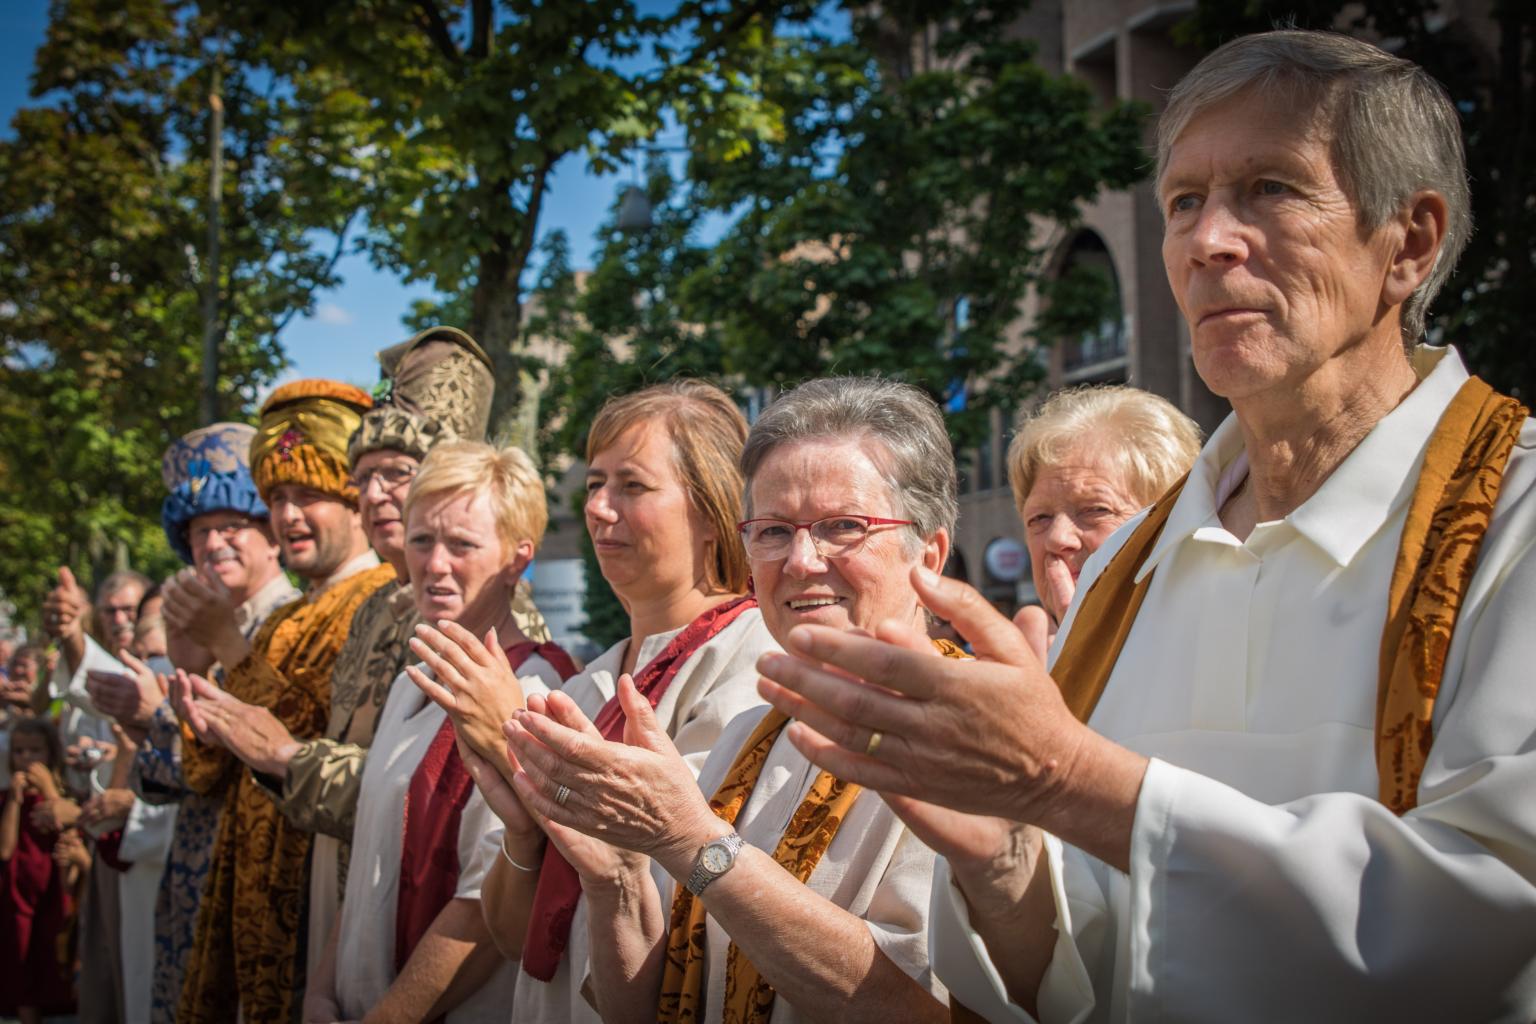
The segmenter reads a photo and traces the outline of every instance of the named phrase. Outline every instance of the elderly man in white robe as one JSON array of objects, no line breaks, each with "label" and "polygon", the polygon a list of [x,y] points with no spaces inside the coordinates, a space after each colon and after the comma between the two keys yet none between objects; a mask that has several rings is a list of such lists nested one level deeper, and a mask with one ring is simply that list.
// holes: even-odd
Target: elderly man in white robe
[{"label": "elderly man in white robe", "polygon": [[1426,311],[1472,227],[1458,120],[1443,90],[1417,66],[1342,35],[1279,31],[1237,40],[1212,53],[1173,91],[1159,127],[1157,192],[1166,218],[1164,260],[1203,381],[1234,405],[1185,482],[1119,531],[1089,562],[1045,673],[1012,628],[965,586],[918,570],[913,579],[924,601],[974,643],[976,663],[939,662],[901,649],[902,631],[882,626],[874,640],[805,626],[790,633],[786,655],[763,658],[765,697],[800,718],[791,738],[827,769],[875,788],[948,860],[933,889],[932,951],[962,1020],[1531,1020],[1536,1017],[1536,709],[1530,690],[1536,655],[1536,427],[1524,408],[1468,375],[1455,351],[1418,346]]}]

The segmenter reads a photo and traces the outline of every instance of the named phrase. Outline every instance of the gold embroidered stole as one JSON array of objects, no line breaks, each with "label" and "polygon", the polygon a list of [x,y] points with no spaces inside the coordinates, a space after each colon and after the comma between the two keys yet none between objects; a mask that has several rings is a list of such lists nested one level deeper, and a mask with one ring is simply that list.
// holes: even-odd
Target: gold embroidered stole
[{"label": "gold embroidered stole", "polygon": [[[676,1024],[704,1020],[703,1001],[707,977],[707,911],[702,901],[680,883],[671,910],[663,979],[657,1017],[659,1024]],[[804,884],[831,843],[862,788],[820,770],[773,852],[773,860]],[[790,719],[776,709],[770,709],[741,749],[709,803],[713,812],[732,826],[751,795],[772,748]],[[771,1014],[776,992],[732,941],[727,958],[723,1024],[765,1024]],[[943,640],[933,642],[939,653],[947,657],[968,657],[960,647]]]},{"label": "gold embroidered stole", "polygon": [[[1390,583],[1387,616],[1382,636],[1375,736],[1379,801],[1399,816],[1416,806],[1418,784],[1430,749],[1433,710],[1459,609],[1475,570],[1481,543],[1490,523],[1507,462],[1529,412],[1518,401],[1499,394],[1479,378],[1470,377],[1458,391],[1434,429],[1410,502]],[[1074,715],[1086,722],[1100,698],[1151,582],[1152,573],[1136,584],[1135,575],[1153,549],[1183,484],[1183,479],[1158,501],[1094,582],[1082,602],[1051,673]],[[971,1022],[983,1019],[952,999],[952,1022]]]},{"label": "gold embroidered stole", "polygon": [[1481,544],[1490,523],[1507,463],[1528,414],[1525,407],[1473,376],[1463,385],[1430,439],[1421,474],[1410,503],[1389,590],[1387,619],[1382,639],[1375,736],[1380,801],[1399,816],[1416,806],[1418,784],[1432,743],[1432,715],[1459,609],[1473,577]]}]

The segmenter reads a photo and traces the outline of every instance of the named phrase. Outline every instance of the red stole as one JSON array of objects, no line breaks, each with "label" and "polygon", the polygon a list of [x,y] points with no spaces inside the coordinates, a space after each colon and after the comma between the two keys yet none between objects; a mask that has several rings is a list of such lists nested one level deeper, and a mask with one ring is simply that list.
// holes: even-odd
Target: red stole
[{"label": "red stole", "polygon": [[[445,717],[412,777],[404,803],[401,866],[397,900],[394,965],[398,975],[419,941],[454,894],[460,873],[458,835],[462,811],[474,786],[456,747],[453,718]],[[506,648],[507,659],[514,672],[535,654],[544,658],[565,680],[576,674],[576,667],[564,650],[552,643],[525,642]]]},{"label": "red stole", "polygon": [[[522,967],[532,978],[547,982],[553,978],[568,943],[574,912],[581,893],[579,876],[551,843],[546,849],[530,915],[530,920],[522,954]],[[716,605],[692,621],[650,662],[633,676],[637,690],[655,709],[683,665],[701,647],[723,631],[743,613],[758,606],[754,597],[748,595]],[[608,741],[622,741],[625,718],[616,694],[600,711],[593,724]]]}]

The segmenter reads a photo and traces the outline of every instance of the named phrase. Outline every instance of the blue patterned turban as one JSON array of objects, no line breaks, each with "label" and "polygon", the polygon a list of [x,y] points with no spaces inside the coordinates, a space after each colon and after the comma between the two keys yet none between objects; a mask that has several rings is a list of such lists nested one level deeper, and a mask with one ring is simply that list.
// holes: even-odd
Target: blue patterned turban
[{"label": "blue patterned turban", "polygon": [[168,492],[162,508],[162,526],[171,549],[185,562],[191,565],[193,558],[188,537],[188,523],[197,516],[224,510],[240,513],[252,518],[268,519],[269,512],[258,492],[249,470],[249,451],[256,429],[248,424],[218,423],[191,432],[172,444],[162,458],[162,473]]}]

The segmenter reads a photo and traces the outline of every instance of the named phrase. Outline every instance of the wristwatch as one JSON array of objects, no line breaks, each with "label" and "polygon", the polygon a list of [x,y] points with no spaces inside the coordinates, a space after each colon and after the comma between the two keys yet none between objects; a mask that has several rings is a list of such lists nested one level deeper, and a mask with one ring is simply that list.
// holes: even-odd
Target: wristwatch
[{"label": "wristwatch", "polygon": [[744,843],[743,837],[733,831],[727,835],[712,841],[703,846],[696,858],[691,872],[684,884],[687,889],[696,896],[701,895],[707,886],[732,868]]}]

